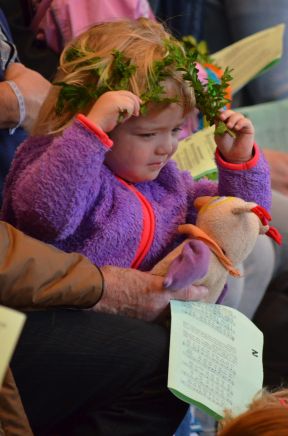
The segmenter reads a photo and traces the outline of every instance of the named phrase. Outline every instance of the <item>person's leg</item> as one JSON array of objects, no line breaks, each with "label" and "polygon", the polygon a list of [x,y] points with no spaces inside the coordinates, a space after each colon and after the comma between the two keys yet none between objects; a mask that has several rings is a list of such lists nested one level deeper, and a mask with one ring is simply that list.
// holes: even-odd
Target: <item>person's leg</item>
[{"label": "person's leg", "polygon": [[[208,50],[213,60],[213,53],[217,52],[222,49],[230,45],[234,42],[233,35],[230,30],[229,21],[227,14],[227,9],[223,0],[205,0],[204,5],[204,23],[203,38],[206,42],[208,46]],[[245,88],[233,94],[232,107],[239,107],[250,103],[247,99],[247,95]],[[231,3],[237,0],[233,0]]]},{"label": "person's leg", "polygon": [[272,242],[267,236],[260,235],[258,238],[253,250],[247,258],[242,264],[237,266],[241,273],[241,277],[237,278],[229,276],[227,281],[228,287],[228,291],[222,303],[223,304],[237,309],[246,315],[247,317],[252,318],[265,293],[266,290],[272,278],[275,265],[275,254]]},{"label": "person's leg", "polygon": [[229,277],[228,284],[228,290],[227,298],[222,302],[232,307],[235,307],[251,319],[262,300],[265,293],[269,286],[280,291],[288,288],[288,198],[276,191],[272,191],[272,211],[271,209],[272,220],[271,224],[282,234],[283,241],[280,246],[274,243],[271,238],[264,235],[259,237],[254,249],[248,257],[243,263],[243,277],[239,279]]},{"label": "person's leg", "polygon": [[287,385],[288,379],[288,358],[286,333],[288,326],[288,234],[287,230],[288,224],[288,198],[277,192],[273,192],[272,201],[272,224],[279,230],[283,238],[282,246],[275,245],[275,250],[276,258],[274,276],[260,305],[255,315],[253,320],[263,333],[265,338],[263,354],[264,374],[264,384],[273,388],[282,384]]},{"label": "person's leg", "polygon": [[225,295],[221,304],[231,307],[236,308],[238,308],[242,295],[244,291],[244,286],[245,282],[244,277],[244,269],[243,264],[240,264],[236,266],[241,275],[237,278],[235,278],[229,275],[227,279],[227,291]]},{"label": "person's leg", "polygon": [[[169,331],[160,325],[152,324],[128,318],[85,311],[65,310],[29,313],[28,318],[12,361],[12,368],[30,423],[36,435],[54,434],[51,428],[63,420],[67,420],[58,435],[114,435],[125,436],[149,435],[161,436],[172,435],[187,410],[187,405],[176,398],[167,389],[167,374],[169,339]],[[69,426],[69,418],[74,414],[73,425]],[[81,414],[76,414],[81,409]]]},{"label": "person's leg", "polygon": [[287,293],[288,287],[288,197],[276,191],[272,191],[272,208],[271,212],[272,218],[272,225],[275,226],[282,236],[282,243],[280,246],[274,243],[275,257],[275,266],[274,270],[272,283],[275,291],[280,292],[285,290]]},{"label": "person's leg", "polygon": [[287,0],[279,0],[275,1],[271,0],[205,0],[204,28],[204,38],[207,42],[211,54],[243,38],[266,28],[282,23],[286,23],[286,27],[284,37],[284,45],[282,59],[278,64],[260,76],[251,81],[247,86],[233,97],[233,107],[251,104],[256,104],[288,97],[288,15]]},{"label": "person's leg", "polygon": [[227,22],[226,13],[222,0],[205,0],[204,13],[204,39],[208,45],[209,53],[212,54],[218,51],[231,44],[231,35],[229,30],[227,26]]},{"label": "person's leg", "polygon": [[272,278],[275,266],[275,253],[272,241],[269,237],[262,235],[258,237],[258,239],[252,252],[243,263],[244,271],[244,289],[239,303],[237,309],[249,317],[251,320],[264,295]]}]

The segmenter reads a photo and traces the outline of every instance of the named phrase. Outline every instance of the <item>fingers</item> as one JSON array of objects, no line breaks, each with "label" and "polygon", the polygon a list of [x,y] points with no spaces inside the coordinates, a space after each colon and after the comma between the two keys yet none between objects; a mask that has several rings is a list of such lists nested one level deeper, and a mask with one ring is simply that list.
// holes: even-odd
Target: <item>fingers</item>
[{"label": "fingers", "polygon": [[119,91],[110,91],[103,94],[96,100],[93,106],[87,115],[88,118],[105,132],[107,133],[112,131],[118,124],[128,120],[132,116],[139,116],[140,110],[141,99],[129,91],[121,90]]},{"label": "fingers", "polygon": [[118,96],[120,100],[119,99],[118,107],[119,113],[118,122],[123,122],[130,118],[132,116],[139,116],[140,112],[140,109],[141,99],[137,96],[131,92],[127,91],[118,91]]},{"label": "fingers", "polygon": [[194,286],[192,285],[188,287],[174,292],[175,293],[171,293],[171,299],[175,299],[187,301],[197,301],[202,300],[207,297],[208,293],[209,293],[208,289],[204,286]]},{"label": "fingers", "polygon": [[237,131],[241,131],[245,129],[246,132],[252,133],[254,132],[254,128],[252,122],[242,114],[238,112],[234,112],[233,110],[228,110],[221,112],[219,116],[219,119],[224,122],[229,129]]}]

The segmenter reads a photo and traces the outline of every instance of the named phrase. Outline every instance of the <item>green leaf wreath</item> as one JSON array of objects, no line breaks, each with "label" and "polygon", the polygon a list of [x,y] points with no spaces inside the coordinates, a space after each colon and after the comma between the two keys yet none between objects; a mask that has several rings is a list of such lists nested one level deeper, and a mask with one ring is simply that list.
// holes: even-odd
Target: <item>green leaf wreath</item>
[{"label": "green leaf wreath", "polygon": [[[218,118],[220,110],[231,101],[225,97],[226,91],[232,78],[230,69],[226,68],[219,83],[209,78],[204,84],[199,80],[198,75],[197,63],[211,62],[204,43],[197,44],[193,37],[185,37],[181,42],[173,39],[165,41],[165,45],[168,55],[161,60],[155,61],[148,82],[148,87],[140,97],[142,101],[141,110],[142,115],[147,111],[147,103],[152,102],[176,102],[178,97],[172,98],[166,97],[164,88],[162,84],[169,75],[171,68],[183,73],[183,78],[194,90],[196,102],[196,106],[205,117],[209,125],[213,125]],[[61,115],[66,107],[75,113],[94,101],[107,91],[126,90],[130,80],[137,68],[130,59],[127,59],[121,51],[113,50],[113,60],[108,77],[96,87],[94,83],[84,85],[61,82],[54,83],[61,87],[56,107],[56,113]],[[101,67],[96,68],[92,66],[102,60],[96,56],[79,63],[79,65],[91,65],[91,74],[97,78],[101,76]],[[66,52],[65,61],[79,60],[84,56],[79,49],[72,47]],[[234,136],[222,121],[218,121],[215,133],[220,134],[227,132]]]}]

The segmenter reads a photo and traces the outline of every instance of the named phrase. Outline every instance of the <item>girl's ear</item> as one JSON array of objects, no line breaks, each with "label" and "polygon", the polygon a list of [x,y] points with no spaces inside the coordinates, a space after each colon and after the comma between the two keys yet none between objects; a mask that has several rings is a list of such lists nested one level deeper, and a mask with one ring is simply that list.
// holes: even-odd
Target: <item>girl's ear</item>
[{"label": "girl's ear", "polygon": [[234,207],[231,211],[233,214],[238,215],[242,214],[243,213],[253,213],[258,216],[259,220],[259,234],[265,234],[267,233],[269,229],[269,225],[263,223],[258,215],[258,214],[255,213],[255,203],[248,203],[248,202],[240,206]]}]

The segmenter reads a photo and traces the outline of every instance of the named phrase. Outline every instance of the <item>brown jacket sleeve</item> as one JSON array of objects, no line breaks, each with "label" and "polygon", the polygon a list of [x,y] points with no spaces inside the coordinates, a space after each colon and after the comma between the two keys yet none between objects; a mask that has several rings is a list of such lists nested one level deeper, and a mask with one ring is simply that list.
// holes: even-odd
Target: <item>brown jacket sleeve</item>
[{"label": "brown jacket sleeve", "polygon": [[4,435],[11,436],[34,436],[31,429],[27,418],[12,374],[9,368],[4,379],[3,385],[0,391],[0,436]]},{"label": "brown jacket sleeve", "polygon": [[101,272],[87,259],[80,254],[72,253],[68,254],[61,251],[52,246],[29,237],[5,222],[0,222],[0,304],[22,310],[51,308],[56,307],[67,307],[88,308],[96,304],[101,297],[103,286],[103,280]]}]

